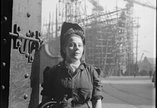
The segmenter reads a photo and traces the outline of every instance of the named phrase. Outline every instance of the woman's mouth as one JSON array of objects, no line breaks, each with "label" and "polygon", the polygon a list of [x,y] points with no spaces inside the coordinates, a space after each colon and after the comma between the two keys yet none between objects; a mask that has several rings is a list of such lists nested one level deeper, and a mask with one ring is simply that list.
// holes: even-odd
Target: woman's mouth
[{"label": "woman's mouth", "polygon": [[81,53],[74,53],[74,55],[79,55]]},{"label": "woman's mouth", "polygon": [[74,55],[80,55],[80,53],[79,52],[75,52]]}]

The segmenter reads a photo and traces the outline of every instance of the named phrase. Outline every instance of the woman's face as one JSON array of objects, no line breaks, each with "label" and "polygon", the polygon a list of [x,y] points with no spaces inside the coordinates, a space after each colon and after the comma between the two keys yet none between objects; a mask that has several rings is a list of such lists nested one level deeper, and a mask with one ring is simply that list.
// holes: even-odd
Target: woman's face
[{"label": "woman's face", "polygon": [[66,44],[65,50],[66,56],[66,60],[70,62],[72,62],[80,60],[83,54],[84,47],[83,44],[81,37],[75,34],[72,34],[72,35],[68,40]]}]

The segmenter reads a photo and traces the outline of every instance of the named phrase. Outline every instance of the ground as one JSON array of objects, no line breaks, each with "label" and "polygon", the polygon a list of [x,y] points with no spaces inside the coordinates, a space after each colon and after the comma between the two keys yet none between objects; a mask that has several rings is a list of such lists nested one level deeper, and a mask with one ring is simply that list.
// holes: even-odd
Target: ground
[{"label": "ground", "polygon": [[155,89],[154,85],[149,77],[141,77],[137,76],[139,77],[111,77],[103,79],[102,78],[103,86],[103,108],[155,108]]}]

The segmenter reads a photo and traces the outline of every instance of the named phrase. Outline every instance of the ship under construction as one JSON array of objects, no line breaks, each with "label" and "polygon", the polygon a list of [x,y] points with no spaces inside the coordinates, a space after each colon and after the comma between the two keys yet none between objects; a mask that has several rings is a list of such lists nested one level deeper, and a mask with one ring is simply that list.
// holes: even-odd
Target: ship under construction
[{"label": "ship under construction", "polygon": [[51,52],[52,52],[54,56],[58,56],[60,51],[59,48],[59,38],[60,34],[61,26],[64,21],[71,22],[76,22],[80,24],[84,29],[85,30],[86,42],[86,62],[92,64],[98,68],[102,69],[102,74],[104,77],[114,75],[133,75],[136,70],[134,65],[136,65],[137,59],[137,45],[136,41],[135,41],[138,34],[138,29],[139,25],[138,23],[138,19],[133,17],[133,4],[129,2],[127,3],[126,4],[125,8],[117,8],[113,11],[109,12],[104,12],[102,7],[94,0],[87,0],[90,2],[95,6],[93,10],[91,15],[87,15],[86,6],[87,8],[86,3],[88,1],[76,0],[59,0],[59,1],[56,7],[55,20],[54,22],[50,21],[49,22],[49,23],[44,25],[47,27],[47,32],[44,34],[47,39],[53,41],[51,43],[53,47]]}]

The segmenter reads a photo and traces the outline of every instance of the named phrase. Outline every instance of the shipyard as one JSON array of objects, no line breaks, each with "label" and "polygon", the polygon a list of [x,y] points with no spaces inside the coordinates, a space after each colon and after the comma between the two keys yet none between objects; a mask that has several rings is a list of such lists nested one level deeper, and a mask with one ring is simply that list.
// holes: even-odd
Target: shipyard
[{"label": "shipyard", "polygon": [[[66,33],[62,35],[63,25],[65,23],[78,25],[84,33],[83,36],[78,33],[75,37],[80,38],[83,44],[83,52],[81,60],[93,67],[99,80],[102,85],[102,96],[101,100],[102,104],[101,108],[156,108],[156,28],[156,0],[26,0],[8,0],[4,1],[2,0],[1,23],[1,68],[1,108],[63,108],[60,106],[56,106],[52,99],[44,103],[43,99],[44,84],[46,71],[49,72],[53,66],[61,66],[62,62],[71,68],[62,54],[70,53],[66,50],[68,49],[62,50],[68,46],[61,46],[68,43],[68,39],[64,38],[61,43],[62,38]],[[53,88],[50,90],[56,90],[54,94],[57,93],[60,83],[68,83],[70,88],[68,92],[74,96],[75,91],[87,88],[78,88],[74,90],[78,81],[74,83],[74,79],[78,75],[82,76],[76,71],[83,70],[81,63],[74,72],[75,77],[69,82],[70,78],[64,78],[58,83],[59,79],[57,79],[55,83],[55,78],[62,78],[62,76],[53,76],[53,79],[48,79],[53,84],[58,88]],[[70,101],[71,106],[64,106],[64,108],[76,108],[74,103],[74,107]],[[66,98],[68,103],[69,95],[64,97],[62,103]],[[88,108],[95,108],[92,102],[92,106],[88,105]],[[95,84],[99,85],[96,79],[92,86]],[[83,77],[81,81],[86,81],[86,77]],[[80,52],[75,53],[75,55],[79,55]],[[67,69],[61,68],[63,72]],[[64,28],[68,30],[68,26]],[[84,107],[76,107],[79,108],[86,108]],[[86,95],[85,93],[81,98]],[[57,70],[55,73],[59,73]],[[62,92],[57,94],[62,94]]]},{"label": "shipyard", "polygon": [[[133,10],[134,6],[133,6],[136,2],[135,3],[128,0],[125,4],[125,7],[122,8],[115,5],[115,9],[112,11],[105,12],[103,7],[101,6],[99,2],[94,0],[84,1],[79,0],[65,1],[60,0],[57,4],[54,13],[49,12],[47,20],[43,20],[43,37],[47,43],[50,43],[50,52],[52,52],[52,56],[55,57],[59,56],[60,51],[59,49],[60,43],[59,45],[59,40],[61,25],[63,21],[72,22],[76,22],[80,24],[84,28],[87,42],[86,43],[86,61],[94,65],[99,68],[104,72],[104,75],[110,76],[114,75],[118,76],[122,74],[125,75],[134,75],[139,74],[146,69],[139,68],[139,66],[144,58],[144,53],[138,55],[138,43],[139,39],[138,38],[138,34],[140,26],[139,21],[140,18],[133,16]],[[87,13],[87,8],[88,2],[94,5],[89,16]],[[139,4],[143,6],[141,2],[137,2],[139,6]],[[148,74],[149,74],[149,70],[146,70]]]}]

